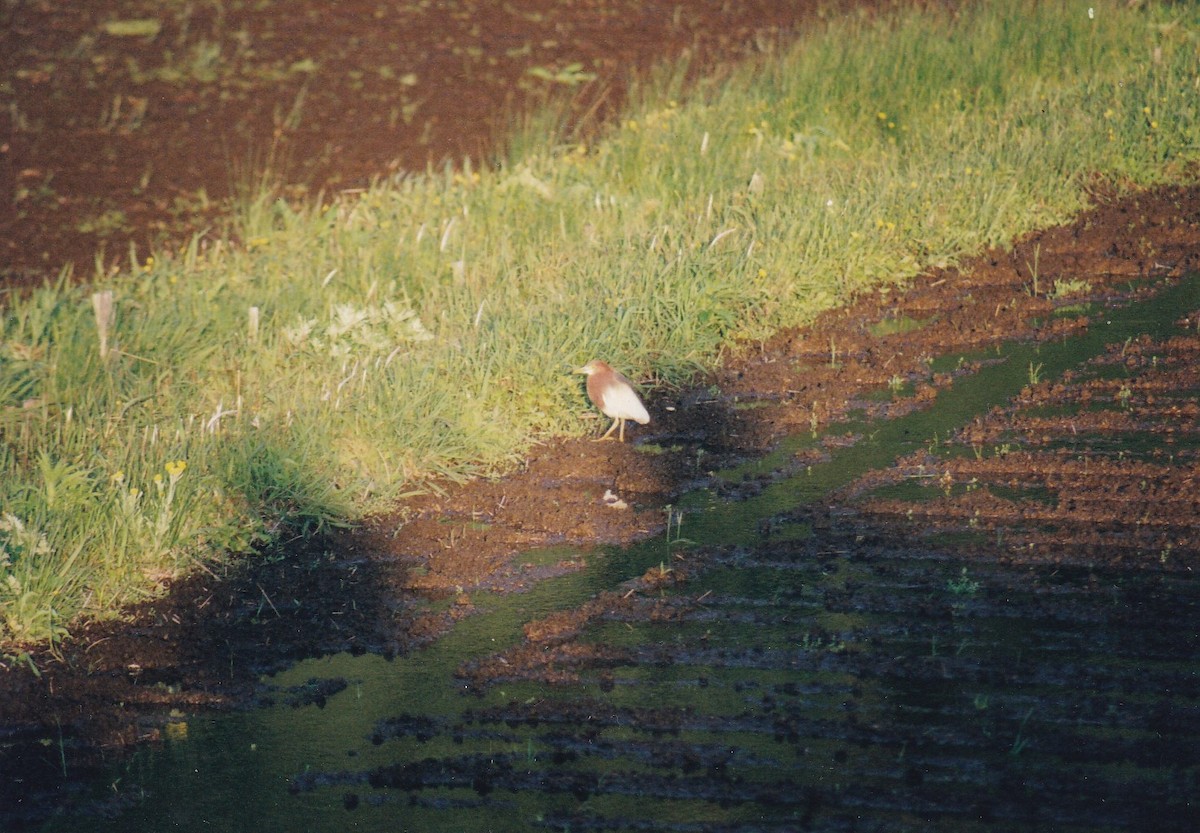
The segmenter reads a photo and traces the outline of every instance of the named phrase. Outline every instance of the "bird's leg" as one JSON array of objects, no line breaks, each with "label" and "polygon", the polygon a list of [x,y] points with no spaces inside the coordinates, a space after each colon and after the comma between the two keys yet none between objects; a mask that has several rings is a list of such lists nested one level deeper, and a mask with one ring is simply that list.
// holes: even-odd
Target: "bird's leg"
[{"label": "bird's leg", "polygon": [[608,430],[600,437],[595,441],[601,441],[607,439],[612,435],[613,431],[618,428],[618,424],[622,423],[622,420],[618,419],[614,419],[614,421]]},{"label": "bird's leg", "polygon": [[620,422],[619,435],[619,440],[622,444],[624,441],[624,436],[625,420],[621,418]]}]

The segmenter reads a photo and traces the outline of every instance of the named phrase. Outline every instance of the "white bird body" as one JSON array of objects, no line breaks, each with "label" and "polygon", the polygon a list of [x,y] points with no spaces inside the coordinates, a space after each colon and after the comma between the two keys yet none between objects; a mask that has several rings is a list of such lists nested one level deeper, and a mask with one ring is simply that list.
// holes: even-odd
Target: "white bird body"
[{"label": "white bird body", "polygon": [[613,424],[600,439],[608,438],[613,431],[619,429],[619,438],[623,443],[625,422],[630,419],[642,425],[648,424],[650,420],[649,413],[639,397],[631,381],[606,363],[599,360],[592,360],[577,371],[587,375],[587,391],[590,399],[602,413],[614,420]]}]

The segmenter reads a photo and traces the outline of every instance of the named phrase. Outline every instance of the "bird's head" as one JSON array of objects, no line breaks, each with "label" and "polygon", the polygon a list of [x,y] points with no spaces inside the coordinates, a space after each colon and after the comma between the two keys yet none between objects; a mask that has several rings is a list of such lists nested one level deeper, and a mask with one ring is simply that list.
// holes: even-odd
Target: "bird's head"
[{"label": "bird's head", "polygon": [[598,373],[606,372],[612,372],[612,368],[605,362],[601,360],[591,360],[583,366],[577,369],[575,372],[591,376]]}]

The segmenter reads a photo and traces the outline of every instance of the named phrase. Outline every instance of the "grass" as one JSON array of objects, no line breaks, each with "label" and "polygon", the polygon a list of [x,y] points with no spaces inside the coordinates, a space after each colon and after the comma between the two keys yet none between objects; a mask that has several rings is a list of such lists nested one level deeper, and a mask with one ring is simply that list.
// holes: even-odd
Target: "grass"
[{"label": "grass", "polygon": [[[276,539],[281,531],[350,523],[438,483],[503,473],[538,439],[588,431],[586,399],[571,369],[597,356],[646,381],[679,382],[737,345],[798,324],[878,283],[900,284],[918,272],[1067,219],[1084,207],[1096,178],[1126,188],[1186,178],[1200,147],[1196,8],[1095,3],[1093,16],[1077,4],[1009,2],[963,9],[840,19],[778,56],[684,87],[682,68],[667,68],[634,90],[627,113],[609,133],[590,141],[563,137],[552,112],[532,121],[501,165],[440,171],[390,181],[319,204],[289,204],[263,188],[246,198],[232,242],[192,242],[81,286],[65,281],[7,301],[0,340],[0,630],[9,646],[60,637],[77,617],[111,615],[185,571]],[[111,290],[114,311],[103,359],[91,295]]]}]

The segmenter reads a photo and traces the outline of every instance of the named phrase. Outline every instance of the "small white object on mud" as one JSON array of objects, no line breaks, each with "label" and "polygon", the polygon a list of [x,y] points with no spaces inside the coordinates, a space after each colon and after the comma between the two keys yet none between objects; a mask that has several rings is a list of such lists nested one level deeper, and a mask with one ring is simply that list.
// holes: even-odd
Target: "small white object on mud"
[{"label": "small white object on mud", "polygon": [[620,498],[610,490],[607,489],[602,499],[606,506],[617,509],[628,509],[628,504]]}]

